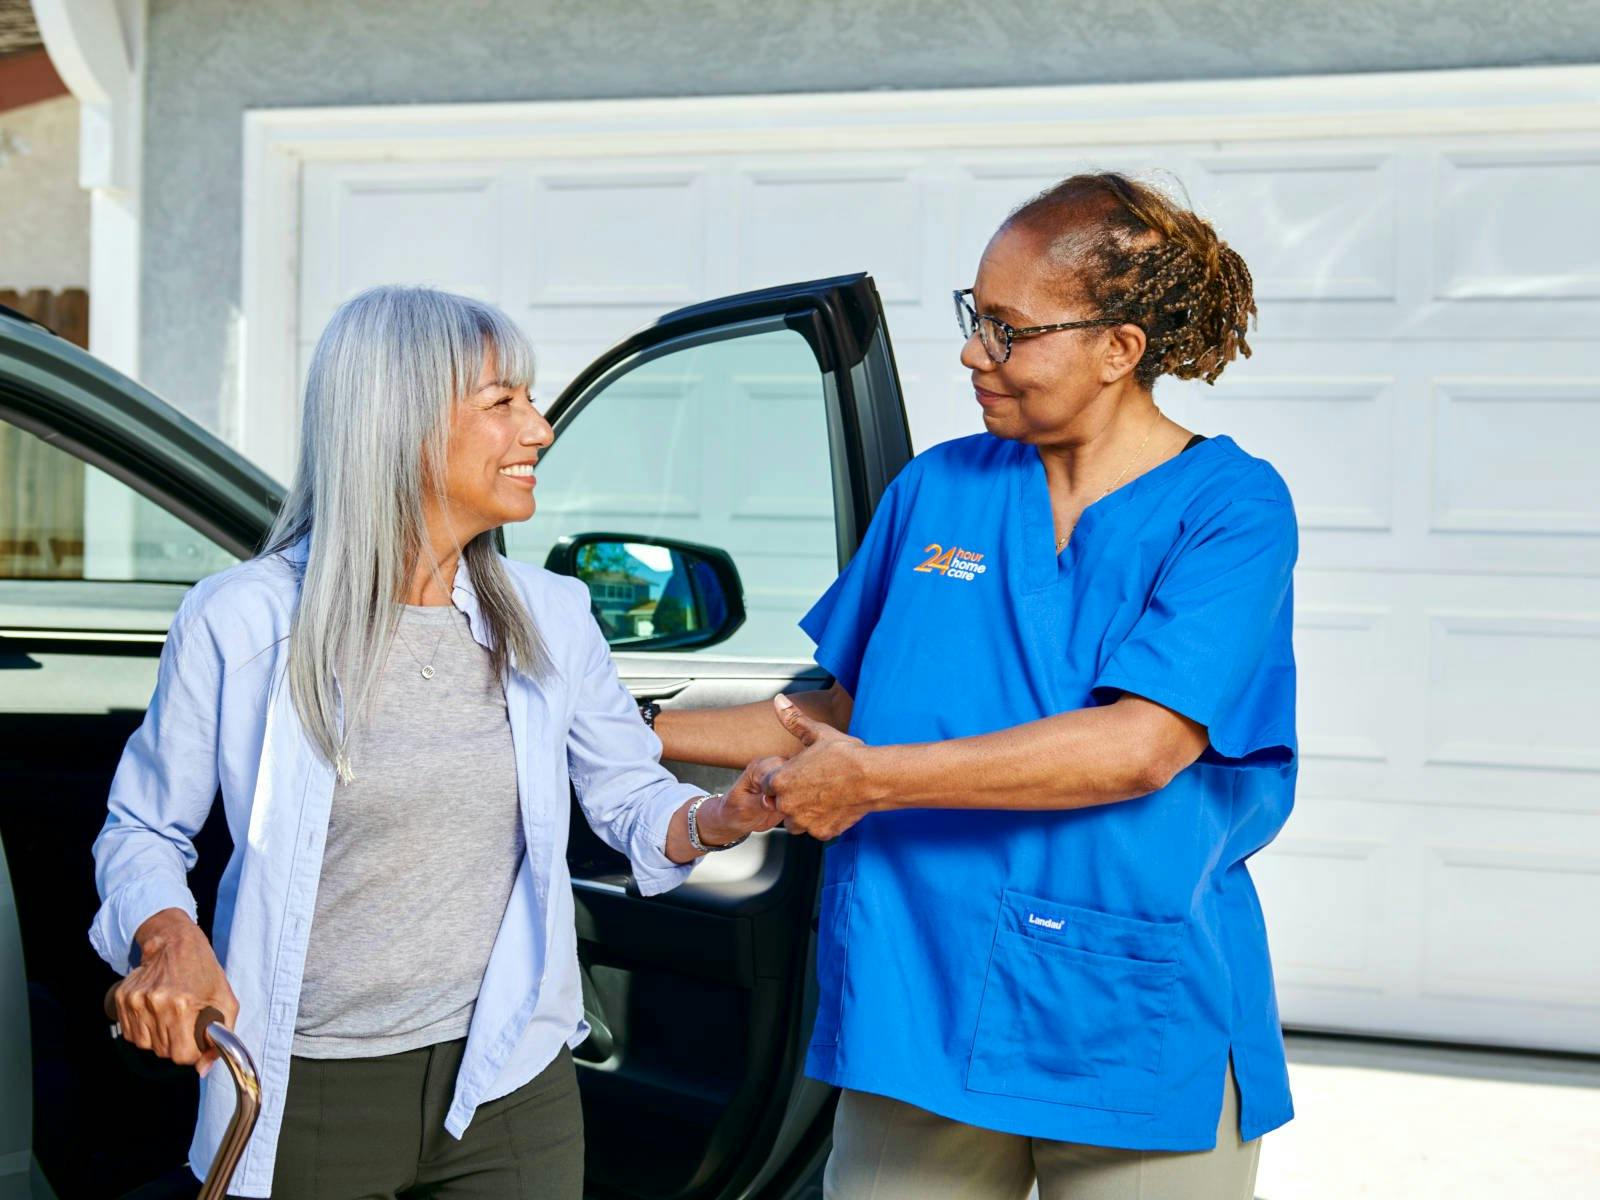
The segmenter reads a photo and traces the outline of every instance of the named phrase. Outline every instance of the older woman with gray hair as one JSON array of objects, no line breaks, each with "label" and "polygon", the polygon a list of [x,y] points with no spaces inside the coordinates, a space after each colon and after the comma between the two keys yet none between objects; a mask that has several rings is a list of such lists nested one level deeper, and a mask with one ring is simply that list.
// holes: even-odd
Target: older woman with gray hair
[{"label": "older woman with gray hair", "polygon": [[[498,555],[493,531],[534,514],[534,465],[554,434],[529,395],[533,356],[524,333],[493,306],[431,289],[380,287],[341,306],[316,346],[307,382],[298,475],[263,553],[195,585],[173,619],[148,714],[123,753],[94,855],[102,904],[90,931],[95,949],[125,977],[114,997],[124,1037],[207,1076],[213,1055],[194,1043],[195,1017],[209,1005],[220,1010],[259,1062],[264,1108],[233,1188],[248,1197],[580,1197],[583,1127],[570,1049],[585,1037],[566,846],[569,779],[595,832],[630,859],[641,892],[655,894],[679,884],[701,854],[778,823],[757,782],[772,764],[756,763],[727,795],[708,797],[659,767],[659,744],[619,681],[582,584]],[[233,843],[208,941],[186,880],[197,834],[220,790]],[[222,1072],[205,1079],[190,1165],[203,1176],[231,1112]]]}]

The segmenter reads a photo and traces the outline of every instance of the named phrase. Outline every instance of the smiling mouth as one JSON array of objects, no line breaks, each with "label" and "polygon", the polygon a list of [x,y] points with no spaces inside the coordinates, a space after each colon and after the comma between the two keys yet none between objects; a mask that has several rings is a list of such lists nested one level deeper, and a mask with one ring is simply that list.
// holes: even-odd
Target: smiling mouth
[{"label": "smiling mouth", "polygon": [[513,464],[513,465],[500,468],[498,473],[505,476],[517,478],[530,478],[534,476],[535,468],[533,464]]}]

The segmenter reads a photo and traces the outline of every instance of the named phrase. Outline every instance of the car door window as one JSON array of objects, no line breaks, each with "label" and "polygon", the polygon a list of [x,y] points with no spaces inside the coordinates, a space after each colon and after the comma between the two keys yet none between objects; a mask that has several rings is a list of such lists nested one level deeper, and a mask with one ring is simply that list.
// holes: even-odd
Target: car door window
[{"label": "car door window", "polygon": [[[558,538],[599,531],[675,539],[722,549],[732,558],[743,588],[746,620],[730,638],[700,653],[769,659],[809,659],[812,645],[795,623],[834,578],[838,568],[827,390],[815,354],[805,339],[778,318],[684,339],[622,363],[577,399],[538,469],[537,511],[530,522],[506,528],[507,551],[511,556],[542,564]],[[640,549],[628,571],[609,571],[596,601],[613,623],[627,621],[629,635],[662,624],[648,549]]]},{"label": "car door window", "polygon": [[238,559],[117,479],[27,431],[0,420],[0,622],[12,628],[164,629],[186,586]]},{"label": "car door window", "polygon": [[[16,931],[0,928],[0,975],[24,992],[27,1018],[6,1031],[16,1039],[31,1025],[30,1057],[37,1077],[57,1082],[35,1093],[32,1152],[57,1196],[119,1195],[148,1183],[181,1159],[192,1129],[193,1089],[179,1074],[152,1079],[134,1072],[95,1016],[110,973],[86,945],[83,933],[98,904],[88,851],[105,819],[108,786],[154,688],[162,644],[181,597],[192,583],[237,561],[233,555],[115,477],[44,437],[0,417],[0,836],[15,892]],[[228,833],[220,806],[196,837],[199,861],[189,881],[206,921],[228,852]],[[70,1115],[88,1105],[120,1114],[101,1134],[95,1154],[86,1156]],[[69,436],[83,430],[64,421],[53,432]]]}]

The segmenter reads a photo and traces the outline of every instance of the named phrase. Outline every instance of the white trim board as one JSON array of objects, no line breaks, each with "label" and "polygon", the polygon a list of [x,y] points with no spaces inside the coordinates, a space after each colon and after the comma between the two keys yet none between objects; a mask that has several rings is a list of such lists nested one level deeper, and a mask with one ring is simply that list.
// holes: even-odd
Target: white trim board
[{"label": "white trim board", "polygon": [[506,156],[547,158],[660,157],[737,153],[789,154],[969,148],[988,152],[1058,146],[1114,146],[1476,134],[1584,134],[1600,131],[1600,67],[1573,66],[1111,85],[441,105],[251,110],[243,116],[242,343],[237,408],[226,416],[224,435],[275,475],[284,476],[293,455],[284,414],[294,406],[301,170],[313,161],[493,159]]},{"label": "white trim board", "polygon": [[80,105],[79,184],[90,195],[89,348],[98,357],[132,378],[139,378],[141,306],[141,197],[146,0],[34,0],[33,9],[51,61]]}]

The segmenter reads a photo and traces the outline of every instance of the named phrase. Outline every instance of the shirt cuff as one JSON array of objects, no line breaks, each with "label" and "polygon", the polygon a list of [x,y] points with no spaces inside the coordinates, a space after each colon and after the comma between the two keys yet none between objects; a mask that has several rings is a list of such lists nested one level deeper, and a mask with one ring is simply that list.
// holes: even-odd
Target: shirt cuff
[{"label": "shirt cuff", "polygon": [[92,946],[119,975],[125,975],[137,964],[135,936],[141,925],[153,915],[170,908],[179,908],[197,922],[197,907],[192,893],[185,884],[166,879],[152,878],[125,885],[103,903],[90,928],[89,935]]},{"label": "shirt cuff", "polygon": [[630,859],[635,881],[642,896],[652,896],[671,890],[685,881],[699,860],[680,865],[667,857],[665,850],[672,820],[677,811],[686,802],[704,794],[704,789],[690,784],[673,784],[651,799],[636,823],[630,843]]}]

